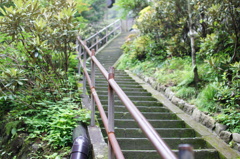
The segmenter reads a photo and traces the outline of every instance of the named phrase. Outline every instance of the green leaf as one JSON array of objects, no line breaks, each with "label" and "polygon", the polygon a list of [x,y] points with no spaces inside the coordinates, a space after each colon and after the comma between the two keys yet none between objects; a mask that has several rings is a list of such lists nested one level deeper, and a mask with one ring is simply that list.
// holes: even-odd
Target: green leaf
[{"label": "green leaf", "polygon": [[19,81],[16,82],[20,85],[23,85],[23,82]]},{"label": "green leaf", "polygon": [[14,128],[11,130],[11,134],[14,136],[17,132],[16,128]]}]

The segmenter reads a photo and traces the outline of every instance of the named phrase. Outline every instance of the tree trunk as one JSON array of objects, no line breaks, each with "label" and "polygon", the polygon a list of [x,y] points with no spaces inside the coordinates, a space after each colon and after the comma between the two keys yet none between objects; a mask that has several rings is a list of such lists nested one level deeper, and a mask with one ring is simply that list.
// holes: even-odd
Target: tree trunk
[{"label": "tree trunk", "polygon": [[196,36],[195,32],[192,27],[192,16],[191,11],[190,0],[188,0],[188,4],[189,20],[189,30],[190,28],[189,35],[191,43],[191,48],[192,64],[194,76],[194,82],[196,89],[198,86],[198,84],[200,80],[199,81],[198,69],[197,71],[196,57],[195,42],[195,34]]},{"label": "tree trunk", "polygon": [[[67,39],[65,39],[65,43],[64,46],[65,44],[64,49],[64,60],[63,58],[64,62],[64,70],[66,73],[67,75],[69,61],[67,60],[69,60],[68,55],[68,50],[67,43]],[[67,38],[67,37],[66,36],[66,38]]]}]

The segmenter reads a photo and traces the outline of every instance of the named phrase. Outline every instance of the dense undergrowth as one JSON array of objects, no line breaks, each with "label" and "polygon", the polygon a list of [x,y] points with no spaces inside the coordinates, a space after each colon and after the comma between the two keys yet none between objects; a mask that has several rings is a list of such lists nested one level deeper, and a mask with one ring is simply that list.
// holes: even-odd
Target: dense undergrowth
[{"label": "dense undergrowth", "polygon": [[[224,78],[224,74],[219,77],[214,71],[208,64],[203,62],[198,64],[200,65],[198,67],[201,80],[200,85],[198,89],[195,88],[193,82],[193,76],[191,64],[191,60],[189,57],[183,58],[174,58],[166,60],[162,62],[157,61],[147,60],[143,62],[136,61],[132,63],[129,60],[129,54],[125,53],[122,57],[120,64],[118,66],[119,69],[127,69],[131,70],[134,74],[143,74],[152,77],[156,80],[163,85],[170,87],[174,91],[176,96],[183,99],[192,104],[194,104],[201,110],[212,116],[219,122],[223,124],[228,125],[228,131],[240,133],[240,126],[239,119],[240,115],[239,104],[239,89],[240,82],[239,80],[233,81],[231,87],[226,85],[224,80],[218,78]],[[240,65],[236,65],[235,69],[239,71]],[[237,73],[236,76],[240,76]]]},{"label": "dense undergrowth", "polygon": [[[53,83],[40,83],[29,86],[28,81],[31,80],[27,78],[30,73],[33,77],[37,75],[41,76],[40,72],[34,75],[31,72],[10,68],[1,73],[3,78],[0,84],[9,85],[9,87],[4,87],[9,91],[4,91],[0,99],[1,111],[0,109],[1,121],[1,137],[0,154],[1,158],[23,158],[27,157],[36,158],[60,158],[69,156],[72,145],[72,134],[73,130],[80,122],[88,124],[90,117],[90,112],[81,108],[80,92],[77,86],[78,77],[75,72],[76,61],[74,57],[70,60],[72,64],[68,72],[68,79],[61,79],[61,84],[49,77],[47,80]],[[59,88],[53,90],[53,86],[48,86],[51,84]],[[40,71],[42,70],[35,69],[35,71]]]},{"label": "dense undergrowth", "polygon": [[[162,0],[153,0],[144,8],[147,1],[142,2],[144,5],[140,5],[139,1],[133,5],[138,5],[138,9],[132,8],[129,9],[137,15],[133,28],[135,28],[135,33],[130,34],[122,47],[124,54],[118,67],[121,69],[130,69],[135,73],[153,77],[161,84],[171,87],[178,97],[182,98],[195,105],[201,110],[213,116],[219,122],[228,126],[228,131],[240,133],[240,51],[240,43],[239,2],[233,1],[182,1],[174,0],[170,1]],[[120,0],[120,6],[128,2]],[[142,9],[138,15],[136,13],[140,7]]]}]

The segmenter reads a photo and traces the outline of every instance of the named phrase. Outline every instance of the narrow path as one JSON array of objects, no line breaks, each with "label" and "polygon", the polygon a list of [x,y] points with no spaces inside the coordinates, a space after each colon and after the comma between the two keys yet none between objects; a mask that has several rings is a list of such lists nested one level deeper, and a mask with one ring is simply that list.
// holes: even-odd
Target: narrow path
[{"label": "narrow path", "polygon": [[[181,144],[191,144],[194,148],[195,159],[218,159],[222,158],[219,152],[212,146],[204,140],[205,138],[189,126],[189,120],[187,124],[182,119],[192,120],[191,119],[182,117],[186,114],[182,113],[180,117],[177,110],[177,115],[170,110],[176,111],[169,106],[169,108],[162,104],[158,99],[159,97],[154,94],[155,98],[138,83],[124,71],[116,70],[115,73],[115,79],[120,86],[138,108],[149,121],[160,135],[173,151],[177,153],[178,145]],[[117,139],[126,159],[155,159],[159,157],[154,148],[142,132],[137,123],[133,119],[116,95],[115,98],[115,131]],[[112,42],[96,56],[106,69],[106,70],[118,60],[122,53],[120,47],[124,42],[126,34],[122,34]],[[107,83],[98,70],[96,73],[96,90],[97,90],[105,110],[107,112]],[[107,136],[101,122],[100,123],[104,136]],[[144,84],[141,80],[140,84]]]}]

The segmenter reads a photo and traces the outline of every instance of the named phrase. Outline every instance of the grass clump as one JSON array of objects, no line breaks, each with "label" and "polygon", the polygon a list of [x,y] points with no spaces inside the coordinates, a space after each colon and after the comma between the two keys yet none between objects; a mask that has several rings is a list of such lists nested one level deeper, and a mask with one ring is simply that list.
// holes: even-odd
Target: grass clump
[{"label": "grass clump", "polygon": [[195,103],[199,108],[200,110],[208,112],[215,112],[219,111],[219,107],[218,109],[216,102],[214,100],[215,96],[217,92],[217,85],[215,83],[211,83],[207,85],[206,85],[201,91],[198,95]]},{"label": "grass clump", "polygon": [[175,93],[176,96],[184,99],[189,99],[187,100],[194,98],[196,94],[196,89],[193,87],[182,87],[176,90],[176,95]]}]

